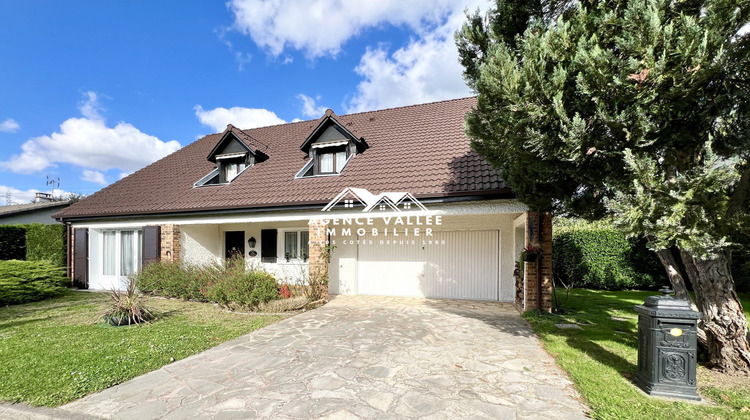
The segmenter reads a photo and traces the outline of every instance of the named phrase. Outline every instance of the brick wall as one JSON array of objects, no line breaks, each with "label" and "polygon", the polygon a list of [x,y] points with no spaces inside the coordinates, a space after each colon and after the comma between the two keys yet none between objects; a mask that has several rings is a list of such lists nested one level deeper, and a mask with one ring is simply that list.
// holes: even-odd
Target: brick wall
[{"label": "brick wall", "polygon": [[[321,221],[311,220],[308,226],[309,238],[310,243],[309,248],[309,259],[308,261],[310,277],[319,276],[323,276],[327,278],[328,274],[328,261],[324,255],[327,243],[327,236],[326,231],[327,225]],[[327,296],[327,280],[325,285],[324,295]]]},{"label": "brick wall", "polygon": [[[538,309],[538,267],[541,266],[541,291],[542,309],[546,311],[551,311],[552,307],[552,219],[550,213],[543,213],[541,219],[541,240],[539,240],[539,219],[536,213],[529,212],[527,215],[526,231],[527,245],[532,241],[539,241],[542,252],[536,262],[525,262],[525,289],[526,295],[525,310]],[[533,228],[533,238],[529,238],[531,225]]]},{"label": "brick wall", "polygon": [[161,261],[170,262],[180,261],[180,229],[178,225],[170,224],[160,225],[161,243],[161,256],[160,254]]}]

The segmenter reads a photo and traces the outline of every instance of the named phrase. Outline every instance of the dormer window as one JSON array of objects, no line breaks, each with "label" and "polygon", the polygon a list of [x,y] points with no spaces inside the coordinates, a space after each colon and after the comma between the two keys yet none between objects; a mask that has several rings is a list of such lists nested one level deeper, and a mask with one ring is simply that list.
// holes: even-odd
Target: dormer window
[{"label": "dormer window", "polygon": [[230,182],[240,173],[245,169],[246,165],[243,163],[227,163],[223,165],[223,170],[225,182]]},{"label": "dormer window", "polygon": [[257,141],[245,133],[229,124],[220,140],[209,155],[207,159],[216,164],[215,168],[208,174],[194,184],[196,186],[218,185],[231,183],[236,178],[256,164],[266,160],[269,157],[264,153],[256,149],[254,150],[244,141],[241,138],[247,139],[247,141]]},{"label": "dormer window", "polygon": [[247,168],[252,165],[253,161],[252,156],[249,156],[249,152],[243,153],[235,153],[223,155],[217,155],[216,158],[219,171],[219,183],[229,183]]},{"label": "dormer window", "polygon": [[300,148],[308,157],[308,161],[298,173],[295,178],[318,176],[327,176],[340,174],[355,155],[362,152],[369,147],[364,138],[357,138],[352,132],[337,121],[332,111],[327,110],[325,115]]},{"label": "dormer window", "polygon": [[318,162],[317,161],[318,174],[336,174],[342,171],[347,162],[347,148],[343,146],[341,147],[334,147],[318,148],[316,151]]}]

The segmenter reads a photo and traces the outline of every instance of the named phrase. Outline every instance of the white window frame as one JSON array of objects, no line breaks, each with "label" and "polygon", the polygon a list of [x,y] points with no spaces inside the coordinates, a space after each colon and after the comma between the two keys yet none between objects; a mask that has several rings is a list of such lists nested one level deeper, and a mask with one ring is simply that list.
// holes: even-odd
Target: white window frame
[{"label": "white window frame", "polygon": [[308,263],[302,257],[302,232],[308,233],[307,255],[309,260],[310,253],[309,246],[309,232],[307,228],[288,228],[286,229],[278,229],[279,237],[282,239],[277,242],[277,255],[279,255],[277,261],[283,263],[287,263],[285,253],[286,255],[286,233],[296,232],[297,236],[297,255],[291,256],[288,263],[296,262],[294,263]]},{"label": "white window frame", "polygon": [[[339,167],[337,158],[336,157],[337,152],[329,152],[334,154],[334,166],[335,172],[314,174],[308,176],[304,176],[314,165],[316,159],[319,159],[319,154],[326,153],[324,149],[331,147],[331,145],[340,145],[337,143],[324,143],[322,144],[315,144],[311,147],[317,150],[317,155],[313,158],[308,159],[308,161],[297,173],[293,179],[320,177],[338,176],[348,164],[356,155],[358,153],[351,152],[347,146],[345,158]],[[343,142],[339,144],[347,144]]]},{"label": "white window frame", "polygon": [[[136,274],[140,271],[142,263],[142,229],[103,229],[101,232],[101,245],[99,250],[101,265],[101,274],[103,278],[122,278],[128,276],[123,276],[121,272],[122,252],[122,232],[133,232],[133,254],[134,264],[132,274]],[[105,232],[115,232],[115,257],[114,266],[115,270],[114,274],[105,274],[104,254]]]}]

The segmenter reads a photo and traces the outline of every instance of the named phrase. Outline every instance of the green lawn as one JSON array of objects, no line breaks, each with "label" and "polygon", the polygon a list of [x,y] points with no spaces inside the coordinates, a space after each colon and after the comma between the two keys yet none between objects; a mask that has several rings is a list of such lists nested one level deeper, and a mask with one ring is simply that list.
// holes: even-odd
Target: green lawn
[{"label": "green lawn", "polygon": [[[592,410],[591,416],[600,419],[672,419],[676,418],[739,419],[750,419],[750,387],[747,379],[727,383],[710,374],[701,366],[698,371],[698,388],[705,401],[707,396],[711,400],[704,404],[672,401],[648,397],[631,383],[631,378],[637,371],[637,316],[632,306],[643,303],[645,297],[659,293],[635,291],[617,292],[582,290],[573,290],[567,304],[570,311],[567,315],[541,315],[530,312],[524,315],[541,338],[547,351],[556,357],[558,365],[568,372]],[[582,329],[558,329],[554,323],[577,323]],[[750,306],[750,296],[744,295],[742,299],[746,317]],[[626,319],[625,321],[613,320],[612,317]]]},{"label": "green lawn", "polygon": [[57,406],[156,369],[175,360],[181,359],[275,322],[284,317],[228,313],[210,304],[160,299],[148,299],[149,304],[159,317],[155,322],[139,326],[113,327],[96,322],[96,315],[101,312],[107,299],[106,295],[97,293],[67,292],[64,296],[40,302],[0,308],[0,400],[38,405]]}]

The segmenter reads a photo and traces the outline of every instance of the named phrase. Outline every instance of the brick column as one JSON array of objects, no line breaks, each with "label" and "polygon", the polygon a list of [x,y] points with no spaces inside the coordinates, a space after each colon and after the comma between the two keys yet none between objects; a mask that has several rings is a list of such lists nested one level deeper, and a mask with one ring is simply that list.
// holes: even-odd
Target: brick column
[{"label": "brick column", "polygon": [[180,260],[180,229],[178,225],[170,224],[160,225],[160,234],[161,250],[160,255],[161,261],[168,262],[175,262]]},{"label": "brick column", "polygon": [[[541,241],[539,238],[539,220],[537,213],[527,212],[526,245],[534,241],[538,241],[541,247],[541,253],[536,262],[525,262],[525,289],[526,297],[524,310],[536,309],[539,307],[538,298],[538,286],[539,282],[538,275],[538,268],[541,264],[541,306],[544,311],[551,311],[552,307],[552,219],[550,213],[543,213],[541,219]],[[533,226],[533,232],[530,232],[530,226]],[[534,237],[529,237],[531,233]]]},{"label": "brick column", "polygon": [[309,239],[309,251],[308,268],[310,278],[321,277],[325,280],[321,286],[325,290],[321,290],[326,299],[328,295],[328,260],[326,253],[327,239],[327,224],[320,220],[311,220],[308,225]]}]

